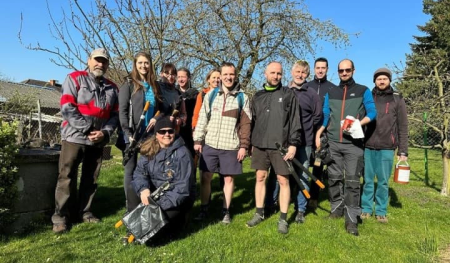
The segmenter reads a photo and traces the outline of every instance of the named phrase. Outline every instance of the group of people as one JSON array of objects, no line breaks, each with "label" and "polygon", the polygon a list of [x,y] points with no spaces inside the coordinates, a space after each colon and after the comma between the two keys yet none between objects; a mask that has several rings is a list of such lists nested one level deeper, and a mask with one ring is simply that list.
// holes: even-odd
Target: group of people
[{"label": "group of people", "polygon": [[[293,187],[290,166],[294,158],[308,169],[315,151],[325,147],[323,137],[327,138],[331,161],[326,167],[331,211],[328,218],[339,218],[345,216],[345,228],[348,233],[358,235],[358,218],[367,219],[374,215],[379,222],[387,223],[388,185],[396,149],[399,160],[407,160],[408,136],[405,100],[391,87],[392,73],[386,68],[376,69],[373,80],[376,86],[371,90],[353,81],[354,63],[347,58],[339,62],[337,71],[340,79],[338,87],[327,80],[328,62],[324,57],[314,61],[314,79],[308,82],[310,67],[307,61],[301,60],[294,63],[291,70],[292,79],[287,86],[282,85],[283,68],[280,62],[270,62],[264,71],[265,83],[250,99],[240,86],[235,65],[225,61],[219,69],[212,69],[206,76],[207,87],[199,91],[191,86],[191,72],[186,68],[177,69],[171,62],[163,64],[158,80],[150,55],[145,52],[138,52],[134,58],[132,71],[120,88],[104,77],[110,58],[106,49],[95,49],[88,58],[88,70],[70,73],[62,85],[61,110],[64,120],[61,126],[62,140],[59,174],[55,195],[55,212],[52,218],[54,233],[66,232],[72,223],[79,220],[95,223],[100,221],[91,211],[91,203],[97,188],[97,181],[102,161],[102,151],[117,127],[121,128],[125,143],[124,154],[130,154],[124,165],[124,186],[127,212],[131,211],[141,203],[147,204],[152,192],[168,181],[170,186],[157,202],[171,222],[181,223],[195,202],[196,167],[200,169],[200,210],[194,220],[207,219],[211,196],[211,181],[214,173],[219,173],[223,195],[221,222],[228,225],[232,219],[230,208],[235,187],[234,178],[242,174],[242,160],[251,155],[251,167],[256,170],[255,197],[256,212],[246,225],[253,228],[264,220],[269,208],[279,205],[280,215],[277,227],[279,233],[288,234],[287,215],[292,192],[295,188],[295,222],[304,223],[308,200],[301,188],[311,192],[310,207],[317,208],[320,190],[309,182],[308,175],[296,166],[300,187]],[[323,178],[324,164],[313,167],[313,173],[319,180]],[[353,127],[363,127],[365,136],[352,137]],[[83,162],[77,201],[76,197],[78,165]],[[348,115],[355,120],[352,125],[342,125]],[[360,190],[360,176],[364,177],[362,196]],[[130,151],[137,144],[138,150]],[[377,188],[373,186],[377,177]]]}]

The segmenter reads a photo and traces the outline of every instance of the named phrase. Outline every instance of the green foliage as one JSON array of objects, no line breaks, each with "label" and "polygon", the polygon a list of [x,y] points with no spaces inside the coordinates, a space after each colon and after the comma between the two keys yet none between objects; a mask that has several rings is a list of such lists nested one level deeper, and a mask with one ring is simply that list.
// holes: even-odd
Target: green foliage
[{"label": "green foliage", "polygon": [[427,124],[429,129],[430,135],[435,137],[438,143],[432,144],[446,149],[444,143],[447,139],[449,120],[448,106],[450,105],[450,14],[450,0],[423,0],[424,12],[432,17],[424,26],[417,26],[424,36],[414,36],[416,42],[411,44],[412,53],[406,56],[406,66],[403,72],[397,72],[402,74],[402,80],[395,86],[401,91],[405,98],[408,108],[408,117],[411,122],[410,127],[414,133],[421,133],[422,127],[420,124],[425,111],[428,115]]},{"label": "green foliage", "polygon": [[10,124],[0,119],[0,233],[11,221],[10,211],[13,206],[17,192],[15,184],[16,182],[17,168],[14,163],[18,151],[18,147],[15,143],[15,132],[17,128],[16,124]]},{"label": "green foliage", "polygon": [[[7,242],[0,240],[0,262],[194,262],[369,262],[438,262],[438,253],[450,245],[450,200],[439,195],[441,184],[440,168],[441,159],[439,151],[429,151],[430,172],[429,185],[425,181],[423,162],[423,150],[410,149],[408,160],[411,166],[411,179],[408,185],[395,184],[390,178],[390,200],[388,210],[389,224],[380,224],[372,217],[359,225],[360,237],[355,237],[345,232],[344,219],[330,220],[324,219],[329,212],[330,206],[324,190],[317,211],[308,213],[304,224],[294,224],[293,219],[294,209],[291,203],[288,216],[291,231],[285,237],[277,233],[276,227],[279,215],[270,216],[259,225],[250,229],[245,226],[245,222],[251,218],[254,212],[254,193],[255,177],[254,170],[250,169],[250,159],[244,160],[244,174],[236,176],[235,183],[236,187],[231,209],[233,221],[228,225],[221,224],[219,220],[222,206],[222,197],[218,177],[214,176],[212,183],[212,198],[210,210],[210,218],[203,223],[192,221],[182,237],[169,243],[150,247],[139,245],[122,246],[120,239],[126,232],[124,227],[115,230],[114,225],[125,212],[125,205],[123,189],[123,168],[121,164],[121,153],[113,148],[114,159],[104,162],[100,176],[98,192],[93,203],[93,212],[102,218],[102,222],[98,224],[76,223],[69,233],[57,237],[52,233],[49,221],[32,232],[22,236],[11,236]],[[193,217],[199,210],[200,203],[197,199],[193,211]]]},{"label": "green foliage", "polygon": [[1,110],[2,111],[7,113],[22,114],[28,115],[31,112],[35,111],[37,107],[36,103],[36,99],[35,96],[28,94],[24,94],[20,93],[17,91],[15,91],[12,96],[13,97],[9,98],[7,102],[2,105]]}]

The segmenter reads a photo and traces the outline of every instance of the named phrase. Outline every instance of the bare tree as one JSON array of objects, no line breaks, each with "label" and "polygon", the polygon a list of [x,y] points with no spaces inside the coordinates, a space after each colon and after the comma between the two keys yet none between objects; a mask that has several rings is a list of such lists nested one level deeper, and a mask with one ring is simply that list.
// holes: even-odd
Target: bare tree
[{"label": "bare tree", "polygon": [[[84,66],[89,51],[97,47],[103,47],[109,50],[113,57],[111,65],[110,77],[117,81],[131,69],[132,56],[139,50],[150,51],[153,56],[155,66],[167,61],[192,68],[195,76],[201,79],[204,72],[212,67],[217,67],[224,61],[230,61],[235,63],[240,74],[243,87],[252,85],[255,72],[262,72],[263,67],[271,60],[292,64],[297,58],[313,57],[321,42],[326,40],[337,47],[349,45],[349,35],[329,21],[322,21],[312,16],[308,11],[304,0],[295,1],[285,0],[189,0],[185,1],[167,0],[115,0],[111,1],[95,0],[89,6],[82,6],[79,0],[69,1],[68,9],[62,9],[62,21],[55,21],[48,5],[51,22],[50,29],[53,37],[62,45],[52,48],[41,46],[39,42],[25,45],[29,49],[50,53],[55,64],[72,69],[78,69]],[[21,32],[18,37],[22,41]]]},{"label": "bare tree", "polygon": [[[417,52],[409,60],[408,66],[406,70],[397,66],[395,70],[397,74],[401,74],[402,78],[399,87],[406,96],[406,102],[408,110],[408,120],[416,125],[411,125],[410,135],[410,143],[415,147],[426,149],[440,149],[443,163],[443,182],[441,191],[441,195],[447,196],[450,194],[449,169],[450,152],[449,131],[450,111],[449,107],[450,101],[450,91],[448,87],[450,83],[450,73],[445,70],[443,64],[447,62],[441,51],[437,50],[426,51],[422,50]],[[425,145],[423,141],[418,141],[414,138],[414,134],[421,133],[422,126],[420,124],[424,125],[430,134],[434,134],[434,140],[429,141],[429,145]],[[422,117],[424,112],[427,112],[429,117],[426,122]],[[422,72],[428,72],[428,74],[417,73],[417,68]]]}]

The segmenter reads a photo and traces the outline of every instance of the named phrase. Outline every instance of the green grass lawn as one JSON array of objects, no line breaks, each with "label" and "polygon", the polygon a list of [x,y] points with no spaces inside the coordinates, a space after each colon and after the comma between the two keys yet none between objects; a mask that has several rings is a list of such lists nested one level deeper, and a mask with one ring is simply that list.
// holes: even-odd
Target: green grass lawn
[{"label": "green grass lawn", "polygon": [[[307,214],[305,223],[300,225],[293,223],[294,216],[292,203],[289,212],[290,233],[285,236],[278,233],[276,228],[278,215],[273,215],[255,228],[250,229],[245,226],[245,222],[251,218],[254,212],[254,171],[249,169],[249,159],[245,161],[245,173],[236,180],[236,188],[231,212],[233,216],[231,224],[227,226],[220,224],[219,219],[222,201],[217,177],[213,181],[213,193],[210,220],[204,223],[192,222],[181,238],[164,245],[152,246],[135,245],[123,246],[119,239],[126,233],[124,228],[116,230],[113,225],[125,213],[122,183],[123,172],[120,155],[115,150],[113,159],[105,162],[101,173],[98,193],[94,201],[93,211],[104,220],[98,224],[76,224],[69,233],[57,237],[52,233],[50,222],[37,223],[26,235],[3,237],[0,243],[0,262],[177,262],[434,262],[438,260],[439,252],[450,244],[450,199],[439,195],[442,182],[442,163],[438,152],[429,151],[430,170],[428,179],[424,177],[423,158],[423,150],[412,150],[410,155],[411,179],[408,185],[393,184],[391,176],[390,193],[390,205],[388,209],[389,224],[385,225],[378,223],[374,218],[366,220],[359,228],[361,236],[355,237],[345,232],[343,219],[329,220],[323,218],[328,215],[330,206],[325,193],[321,197],[319,209],[314,213]],[[197,214],[199,207],[199,200],[194,207],[193,215]]]}]

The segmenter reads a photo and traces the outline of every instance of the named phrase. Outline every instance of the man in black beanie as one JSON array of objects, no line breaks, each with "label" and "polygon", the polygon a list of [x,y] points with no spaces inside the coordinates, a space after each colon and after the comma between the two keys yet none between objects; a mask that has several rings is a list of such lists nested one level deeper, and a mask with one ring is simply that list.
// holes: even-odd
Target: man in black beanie
[{"label": "man in black beanie", "polygon": [[[394,91],[390,84],[392,77],[391,71],[385,68],[381,68],[375,71],[373,80],[375,85],[372,91],[377,111],[377,116],[376,120],[368,124],[366,132],[364,158],[365,162],[364,175],[364,182],[361,200],[362,213],[360,218],[365,219],[370,218],[373,212],[374,198],[375,196],[375,215],[378,222],[387,224],[388,220],[386,216],[388,203],[389,178],[391,173],[394,156],[394,152],[398,147],[398,161],[407,161],[408,141],[408,128],[406,108],[405,102],[401,95]],[[377,178],[377,186],[375,191],[374,183],[375,175]]]}]

